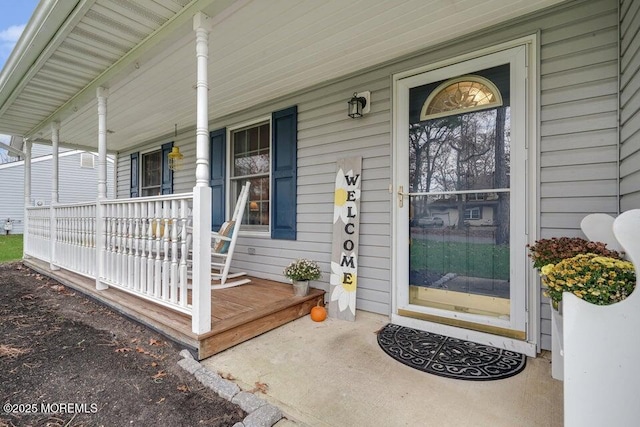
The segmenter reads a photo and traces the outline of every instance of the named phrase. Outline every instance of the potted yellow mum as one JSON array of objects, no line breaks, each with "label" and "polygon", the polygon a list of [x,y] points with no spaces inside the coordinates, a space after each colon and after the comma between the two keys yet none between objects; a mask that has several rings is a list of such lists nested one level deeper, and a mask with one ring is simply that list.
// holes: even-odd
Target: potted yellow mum
[{"label": "potted yellow mum", "polygon": [[563,292],[569,292],[586,301],[598,305],[609,305],[627,298],[635,288],[636,282],[635,269],[631,262],[615,258],[603,256],[591,253],[587,253],[564,259],[554,264],[548,264],[543,266],[540,271],[543,283],[546,287],[545,296],[549,296],[555,309],[562,299]]}]

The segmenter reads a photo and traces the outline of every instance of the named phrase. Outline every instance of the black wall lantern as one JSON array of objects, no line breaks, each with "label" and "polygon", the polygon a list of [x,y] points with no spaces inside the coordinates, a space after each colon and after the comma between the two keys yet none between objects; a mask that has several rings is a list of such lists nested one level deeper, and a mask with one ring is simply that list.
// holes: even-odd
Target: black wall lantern
[{"label": "black wall lantern", "polygon": [[361,93],[354,93],[352,98],[348,102],[348,116],[355,119],[356,118],[361,117],[370,110],[370,103],[369,101],[370,93],[369,91]]}]

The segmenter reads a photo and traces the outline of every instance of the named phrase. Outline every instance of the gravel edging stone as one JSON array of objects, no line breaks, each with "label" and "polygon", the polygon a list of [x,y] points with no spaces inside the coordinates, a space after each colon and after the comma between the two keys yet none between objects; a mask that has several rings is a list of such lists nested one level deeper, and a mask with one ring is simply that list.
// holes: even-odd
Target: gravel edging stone
[{"label": "gravel edging stone", "polygon": [[237,423],[232,427],[271,427],[283,418],[282,411],[275,406],[270,404],[264,400],[249,392],[241,391],[238,385],[215,374],[207,370],[196,360],[193,357],[189,351],[185,349],[179,353],[184,358],[178,361],[178,365],[186,371],[195,376],[198,381],[222,397],[237,405],[248,414],[242,422]]}]

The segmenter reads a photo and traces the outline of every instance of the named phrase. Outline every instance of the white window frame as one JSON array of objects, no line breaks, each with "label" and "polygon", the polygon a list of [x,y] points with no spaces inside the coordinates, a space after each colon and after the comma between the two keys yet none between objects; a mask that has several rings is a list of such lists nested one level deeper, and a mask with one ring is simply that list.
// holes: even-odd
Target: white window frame
[{"label": "white window frame", "polygon": [[[482,210],[480,207],[474,206],[476,207],[465,208],[464,213],[464,219],[467,220],[478,220],[482,219]],[[473,212],[477,210],[477,217],[474,217]],[[469,217],[467,217],[467,212],[469,212]]]},{"label": "white window frame", "polygon": [[160,183],[158,187],[160,195],[162,195],[162,148],[161,146],[158,148],[151,148],[147,150],[139,152],[139,167],[138,171],[139,175],[138,180],[138,189],[140,197],[154,197],[157,195],[149,196],[143,196],[144,164],[144,156],[157,152],[161,153],[160,154]]},{"label": "white window frame", "polygon": [[232,143],[232,133],[243,128],[248,128],[262,124],[269,123],[269,171],[268,175],[269,183],[269,225],[266,230],[246,230],[241,227],[239,231],[239,235],[244,236],[270,238],[271,234],[271,216],[273,201],[273,192],[271,186],[272,179],[273,151],[272,130],[273,128],[272,117],[270,114],[249,120],[237,123],[227,127],[226,132],[226,147],[225,190],[225,219],[229,220],[235,206],[234,201],[234,196],[231,190],[231,182],[232,184],[231,174],[233,165],[232,161],[233,155],[231,147]]}]

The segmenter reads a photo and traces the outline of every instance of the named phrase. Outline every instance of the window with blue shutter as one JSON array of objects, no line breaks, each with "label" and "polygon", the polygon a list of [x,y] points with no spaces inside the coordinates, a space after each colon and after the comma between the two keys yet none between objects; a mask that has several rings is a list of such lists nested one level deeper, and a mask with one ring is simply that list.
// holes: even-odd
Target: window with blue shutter
[{"label": "window with blue shutter", "polygon": [[162,157],[162,163],[161,176],[162,174],[161,194],[173,194],[173,171],[169,167],[169,160],[168,156],[171,152],[174,142],[168,142],[170,143],[163,144],[161,149]]},{"label": "window with blue shutter", "polygon": [[[260,232],[270,230],[272,239],[296,240],[297,188],[297,106],[272,113],[271,121],[256,123],[231,130],[228,145],[226,128],[219,129],[210,133],[210,158],[212,198],[212,229],[217,231],[226,219],[226,202],[231,204],[229,211],[232,211],[241,187],[247,181],[251,181],[251,189],[242,224],[244,230]],[[229,149],[230,170],[226,170],[227,153]]]},{"label": "window with blue shutter", "polygon": [[212,190],[212,230],[218,230],[225,220],[225,205],[226,201],[225,196],[226,172],[225,168],[226,164],[226,128],[221,128],[210,133],[210,186]]},{"label": "window with blue shutter", "polygon": [[296,195],[297,185],[296,181],[297,171],[297,105],[272,114],[272,181],[271,185],[272,195],[271,228],[271,238],[278,239],[296,240],[296,229],[297,199]]},{"label": "window with blue shutter", "polygon": [[169,167],[168,156],[173,146],[173,141],[162,145],[160,150],[142,153],[137,152],[130,155],[130,197],[149,196],[154,196],[173,193],[173,172]]},{"label": "window with blue shutter", "polygon": [[139,153],[137,152],[130,155],[130,197],[138,197],[139,195]]}]

